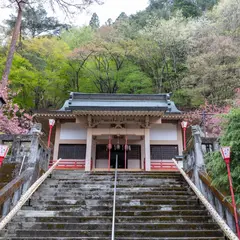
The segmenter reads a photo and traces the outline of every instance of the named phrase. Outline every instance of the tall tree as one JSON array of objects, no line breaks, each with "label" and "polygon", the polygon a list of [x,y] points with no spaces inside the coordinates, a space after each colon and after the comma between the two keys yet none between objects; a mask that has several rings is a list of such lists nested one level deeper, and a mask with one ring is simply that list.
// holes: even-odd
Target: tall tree
[{"label": "tall tree", "polygon": [[113,21],[110,17],[105,23],[106,26],[111,26],[113,23]]},{"label": "tall tree", "polygon": [[94,30],[98,29],[100,26],[100,21],[98,15],[95,13],[94,12],[89,23],[89,26]]},{"label": "tall tree", "polygon": [[126,13],[125,12],[121,12],[121,13],[117,18],[115,22],[118,22],[123,21],[128,19],[128,17]]},{"label": "tall tree", "polygon": [[[47,12],[44,8],[42,4],[40,4],[32,7],[28,5],[27,4],[23,12],[21,28],[21,36],[28,36],[33,38],[41,34],[42,33],[49,33],[49,31],[58,29],[59,28],[68,27],[64,24],[60,24],[58,20],[56,18],[47,16]],[[12,31],[16,22],[16,18],[17,17],[12,14],[10,17],[10,19],[6,20],[6,24],[8,25],[9,31]]]},{"label": "tall tree", "polygon": [[[15,25],[10,46],[4,71],[2,76],[1,87],[2,91],[6,87],[8,83],[8,79],[10,71],[12,65],[13,57],[14,54],[17,41],[20,31],[22,19],[23,11],[25,8],[27,4],[32,5],[37,1],[31,0],[4,0],[3,4],[4,3],[6,4],[10,3],[14,5],[11,5],[17,8],[17,16]],[[51,5],[53,10],[57,7],[59,7],[66,15],[72,14],[77,10],[82,10],[87,6],[95,2],[100,3],[100,0],[46,0],[45,2]]]}]

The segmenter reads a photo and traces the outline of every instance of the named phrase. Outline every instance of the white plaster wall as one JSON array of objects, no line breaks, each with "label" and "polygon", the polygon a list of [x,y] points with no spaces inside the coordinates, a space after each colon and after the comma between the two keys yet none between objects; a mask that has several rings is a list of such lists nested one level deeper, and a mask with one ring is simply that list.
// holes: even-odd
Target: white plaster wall
[{"label": "white plaster wall", "polygon": [[160,124],[152,125],[150,131],[150,140],[158,140],[173,141],[177,141],[177,126],[176,124],[162,123],[164,124]]},{"label": "white plaster wall", "polygon": [[87,138],[87,129],[82,126],[82,125],[75,123],[63,123],[65,124],[61,124],[60,137],[61,140],[86,140]]},{"label": "white plaster wall", "polygon": [[97,159],[96,162],[96,166],[94,167],[99,168],[108,168],[108,159]]},{"label": "white plaster wall", "polygon": [[128,159],[128,169],[140,169],[141,165],[140,167],[140,160],[138,159]]}]

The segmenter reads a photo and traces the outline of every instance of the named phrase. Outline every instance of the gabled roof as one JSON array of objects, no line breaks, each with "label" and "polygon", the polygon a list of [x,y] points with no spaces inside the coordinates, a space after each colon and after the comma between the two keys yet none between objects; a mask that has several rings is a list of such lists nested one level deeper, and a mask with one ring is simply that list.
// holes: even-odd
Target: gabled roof
[{"label": "gabled roof", "polygon": [[91,94],[71,92],[70,97],[59,111],[69,112],[80,111],[129,111],[133,112],[146,111],[159,111],[171,114],[182,114],[175,106],[174,102],[170,101],[170,94]]}]

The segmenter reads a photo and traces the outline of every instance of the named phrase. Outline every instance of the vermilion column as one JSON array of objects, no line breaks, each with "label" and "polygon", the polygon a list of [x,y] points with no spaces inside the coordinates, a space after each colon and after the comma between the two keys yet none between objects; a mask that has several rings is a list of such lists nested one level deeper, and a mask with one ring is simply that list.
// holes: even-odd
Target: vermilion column
[{"label": "vermilion column", "polygon": [[111,155],[112,144],[112,140],[111,136],[109,136],[108,151],[109,152],[108,157],[108,171],[110,171],[110,167]]},{"label": "vermilion column", "polygon": [[125,149],[124,147],[125,151],[125,169],[127,169],[127,152],[128,148],[127,150],[128,146],[128,139],[126,135],[125,140]]}]

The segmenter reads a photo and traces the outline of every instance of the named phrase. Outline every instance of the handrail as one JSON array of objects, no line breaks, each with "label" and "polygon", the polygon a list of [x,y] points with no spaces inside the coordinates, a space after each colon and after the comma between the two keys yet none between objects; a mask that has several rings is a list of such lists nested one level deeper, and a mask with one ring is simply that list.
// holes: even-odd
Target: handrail
[{"label": "handrail", "polygon": [[0,205],[1,205],[18,189],[19,189],[20,186],[26,182],[33,173],[33,170],[31,169],[27,169],[19,176],[14,179],[6,185],[0,190]]},{"label": "handrail", "polygon": [[21,198],[13,209],[9,212],[7,216],[3,218],[3,219],[0,223],[0,230],[2,230],[11,220],[15,215],[28,200],[38,188],[54,170],[61,160],[60,158],[55,164],[34,183],[33,184],[26,192]]},{"label": "handrail", "polygon": [[204,196],[198,189],[183,170],[183,169],[179,167],[175,159],[172,159],[175,164],[189,185],[195,193],[200,200],[210,213],[221,229],[229,239],[230,240],[239,240],[237,236],[235,234],[229,227],[224,220],[217,212],[208,201]]},{"label": "handrail", "polygon": [[117,182],[117,177],[118,161],[118,155],[116,155],[116,159],[115,172],[114,190],[113,208],[112,226],[112,238],[110,239],[114,240],[115,238],[115,220],[116,204],[116,198]]}]

